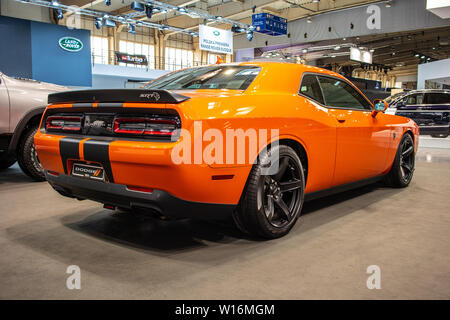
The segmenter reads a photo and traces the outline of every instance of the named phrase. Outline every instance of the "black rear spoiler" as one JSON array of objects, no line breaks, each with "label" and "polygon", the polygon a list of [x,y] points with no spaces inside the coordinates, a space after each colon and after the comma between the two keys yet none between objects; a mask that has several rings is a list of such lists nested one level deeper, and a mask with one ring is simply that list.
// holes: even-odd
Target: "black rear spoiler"
[{"label": "black rear spoiler", "polygon": [[189,97],[164,90],[134,89],[95,89],[91,90],[85,90],[69,91],[50,94],[48,97],[48,104],[69,103],[78,103],[113,102],[117,103],[130,102],[136,102],[167,103],[178,104],[191,98]]}]

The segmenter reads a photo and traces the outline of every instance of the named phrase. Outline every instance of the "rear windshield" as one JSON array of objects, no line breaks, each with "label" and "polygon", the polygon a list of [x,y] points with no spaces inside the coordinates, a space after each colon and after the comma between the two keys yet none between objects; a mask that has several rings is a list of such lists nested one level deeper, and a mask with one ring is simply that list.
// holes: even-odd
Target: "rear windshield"
[{"label": "rear windshield", "polygon": [[172,73],[157,79],[144,86],[144,89],[165,89],[170,90],[193,89],[220,89],[243,90],[247,89],[248,87],[258,74],[262,68],[254,66],[219,66],[212,66],[187,69]]}]

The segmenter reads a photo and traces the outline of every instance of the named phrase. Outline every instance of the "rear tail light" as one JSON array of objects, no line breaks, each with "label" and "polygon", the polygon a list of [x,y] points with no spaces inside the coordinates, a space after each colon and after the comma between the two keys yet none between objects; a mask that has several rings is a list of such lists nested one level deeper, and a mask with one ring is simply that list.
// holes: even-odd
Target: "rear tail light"
[{"label": "rear tail light", "polygon": [[176,134],[179,127],[179,119],[153,118],[125,118],[114,118],[114,124],[113,129],[114,133],[121,134],[152,136],[170,137]]},{"label": "rear tail light", "polygon": [[82,117],[80,116],[74,116],[70,115],[72,116],[51,116],[47,117],[46,124],[46,130],[54,130],[58,131],[58,130],[75,132],[81,130]]}]

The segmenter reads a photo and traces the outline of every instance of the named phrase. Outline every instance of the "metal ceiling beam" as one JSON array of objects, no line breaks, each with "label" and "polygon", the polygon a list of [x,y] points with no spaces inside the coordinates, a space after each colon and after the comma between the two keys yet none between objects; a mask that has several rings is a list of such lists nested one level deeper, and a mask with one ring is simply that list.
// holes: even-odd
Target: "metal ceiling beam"
[{"label": "metal ceiling beam", "polygon": [[[198,36],[198,33],[192,31],[188,31],[181,28],[149,22],[143,21],[137,21],[131,18],[125,18],[122,16],[116,16],[106,12],[97,11],[89,9],[83,8],[77,8],[75,13],[78,14],[94,18],[108,19],[117,23],[122,24],[134,24],[139,26],[144,27],[152,28],[162,30],[166,30],[188,34],[192,36]],[[62,10],[66,12],[73,12],[75,8],[63,4],[57,3],[41,0],[14,0],[18,2],[59,10]]]}]

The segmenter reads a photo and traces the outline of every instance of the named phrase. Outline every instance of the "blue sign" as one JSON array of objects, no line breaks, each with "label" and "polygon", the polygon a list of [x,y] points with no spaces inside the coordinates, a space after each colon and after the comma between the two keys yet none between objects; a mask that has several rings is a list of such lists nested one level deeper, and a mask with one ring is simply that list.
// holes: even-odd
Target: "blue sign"
[{"label": "blue sign", "polygon": [[276,36],[283,35],[287,35],[287,20],[281,17],[280,17],[267,13],[252,14],[252,24],[255,28],[255,31],[266,34]]}]

